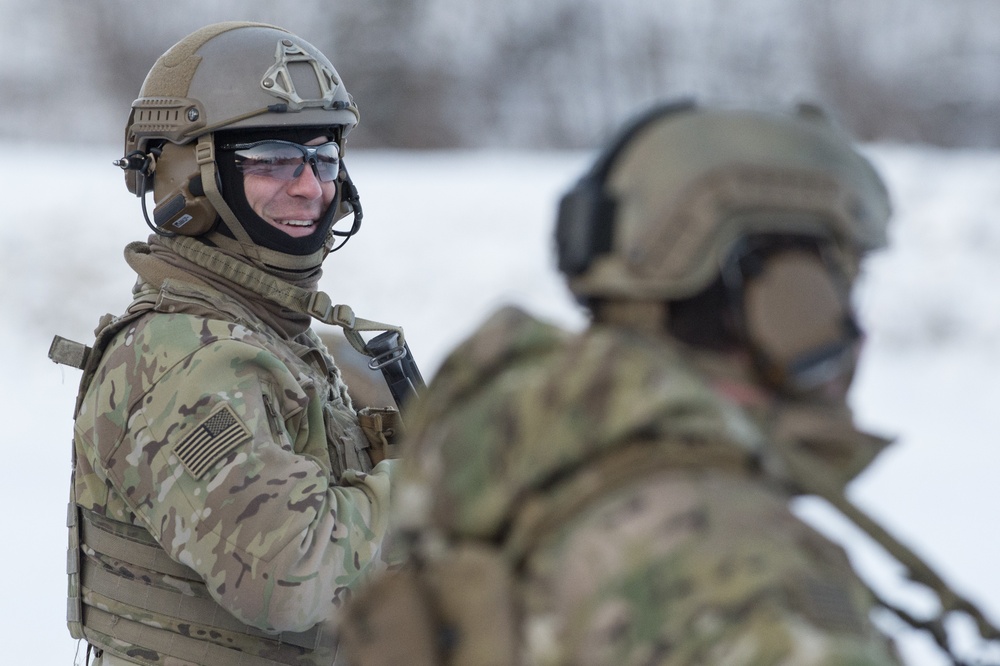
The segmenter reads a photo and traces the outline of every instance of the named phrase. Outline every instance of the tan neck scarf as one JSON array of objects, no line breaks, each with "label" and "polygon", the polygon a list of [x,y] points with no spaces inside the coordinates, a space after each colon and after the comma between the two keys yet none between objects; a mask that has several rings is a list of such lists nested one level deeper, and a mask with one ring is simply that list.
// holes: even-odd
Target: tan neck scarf
[{"label": "tan neck scarf", "polygon": [[[266,298],[246,287],[224,277],[210,268],[201,266],[179,255],[172,247],[172,239],[150,236],[148,244],[134,243],[126,248],[126,260],[143,281],[157,288],[168,278],[208,286],[236,300],[286,339],[294,339],[308,329],[311,323],[311,317]],[[318,268],[307,275],[294,277],[286,273],[272,276],[303,289],[315,291],[322,270]],[[259,271],[238,256],[212,247],[219,255],[219,262],[229,262],[238,261],[246,264],[247,270]]]}]

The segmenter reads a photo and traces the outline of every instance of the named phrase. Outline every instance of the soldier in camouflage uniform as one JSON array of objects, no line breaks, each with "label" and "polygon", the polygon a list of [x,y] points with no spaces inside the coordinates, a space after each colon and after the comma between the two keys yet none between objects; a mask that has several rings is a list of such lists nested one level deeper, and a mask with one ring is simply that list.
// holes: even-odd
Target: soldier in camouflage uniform
[{"label": "soldier in camouflage uniform", "polygon": [[[560,265],[572,291],[592,312],[592,325],[580,334],[570,334],[514,308],[501,309],[448,357],[409,419],[399,486],[398,532],[409,542],[410,567],[383,577],[350,601],[342,645],[352,664],[713,665],[876,665],[900,663],[894,647],[868,619],[877,599],[856,576],[843,551],[794,516],[788,502],[802,492],[829,498],[861,523],[866,519],[843,500],[842,489],[882,449],[886,441],[855,429],[845,398],[861,340],[849,295],[864,253],[885,245],[890,206],[884,185],[871,166],[815,108],[784,114],[705,109],[681,104],[654,109],[625,130],[562,201],[556,237]],[[910,565],[908,550],[885,540]]]},{"label": "soldier in camouflage uniform", "polygon": [[[393,409],[356,413],[337,366],[310,326],[312,317],[341,326],[360,345],[359,330],[378,329],[316,289],[322,262],[335,243],[356,232],[362,216],[357,195],[342,161],[344,140],[359,118],[357,108],[329,60],[309,43],[280,28],[246,22],[206,26],[177,43],[154,63],[126,126],[126,155],[120,162],[129,190],[142,198],[154,194],[150,241],[127,246],[125,258],[138,275],[132,304],[122,316],[103,319],[91,349],[56,338],[52,357],[85,368],[75,419],[75,448],[71,511],[69,626],[98,664],[309,665],[335,662],[337,610],[357,583],[386,565],[382,545],[387,526],[393,460],[384,460]],[[334,224],[353,213],[353,227],[334,232]]]}]

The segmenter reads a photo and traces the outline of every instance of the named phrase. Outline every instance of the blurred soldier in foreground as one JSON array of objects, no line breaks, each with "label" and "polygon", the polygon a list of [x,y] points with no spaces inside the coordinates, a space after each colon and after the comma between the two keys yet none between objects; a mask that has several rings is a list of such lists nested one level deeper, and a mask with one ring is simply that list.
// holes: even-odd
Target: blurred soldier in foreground
[{"label": "blurred soldier in foreground", "polygon": [[[175,44],[151,68],[126,125],[123,167],[129,191],[142,198],[144,217],[156,234],[126,248],[126,260],[138,275],[133,302],[122,316],[103,319],[92,350],[57,337],[51,356],[85,369],[76,413],[71,512],[69,624],[72,636],[86,640],[97,664],[304,665],[335,662],[337,611],[354,586],[384,566],[382,545],[387,526],[392,462],[385,459],[397,412],[389,408],[356,413],[336,363],[310,327],[312,318],[341,326],[358,351],[368,351],[359,330],[400,330],[361,320],[316,289],[324,257],[358,230],[362,209],[343,161],[345,139],[358,120],[358,110],[331,62],[311,44],[280,28],[246,22],[209,25]],[[335,232],[336,221],[353,214],[353,226]],[[146,208],[147,192],[156,201],[150,221]]]},{"label": "blurred soldier in foreground", "polygon": [[[871,462],[887,442],[856,430],[845,400],[861,343],[849,296],[863,255],[884,245],[891,204],[879,176],[848,140],[813,108],[789,115],[711,110],[681,105],[655,109],[625,130],[562,201],[556,236],[559,264],[573,292],[592,312],[593,324],[574,336],[509,307],[498,312],[448,358],[409,420],[399,491],[399,531],[410,543],[410,567],[381,579],[350,602],[344,627],[344,651],[353,664],[886,664],[900,663],[893,645],[868,619],[880,602],[858,578],[842,550],[791,514],[789,500],[804,492],[824,496],[873,533],[922,581],[938,591],[945,609],[969,609],[987,633],[994,630],[914,557],[843,500],[844,486]],[[940,617],[927,625],[941,631]]]}]

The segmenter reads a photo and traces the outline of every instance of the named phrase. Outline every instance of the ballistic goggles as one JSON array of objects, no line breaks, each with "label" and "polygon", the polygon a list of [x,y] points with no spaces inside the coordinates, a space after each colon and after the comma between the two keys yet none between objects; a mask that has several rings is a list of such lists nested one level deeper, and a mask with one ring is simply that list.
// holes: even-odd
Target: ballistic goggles
[{"label": "ballistic goggles", "polygon": [[317,146],[308,146],[282,140],[271,139],[249,143],[222,146],[223,149],[235,151],[236,168],[244,174],[258,175],[285,181],[292,181],[300,176],[307,163],[311,166],[317,178],[323,182],[332,182],[338,177],[340,162],[339,145],[332,141]]}]

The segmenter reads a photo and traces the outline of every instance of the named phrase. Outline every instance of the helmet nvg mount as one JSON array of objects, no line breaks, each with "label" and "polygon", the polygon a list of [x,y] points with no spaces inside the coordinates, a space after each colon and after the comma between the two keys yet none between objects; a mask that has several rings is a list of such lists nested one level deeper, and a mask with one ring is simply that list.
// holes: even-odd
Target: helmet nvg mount
[{"label": "helmet nvg mount", "polygon": [[[230,22],[208,25],[178,42],[158,59],[145,79],[125,128],[125,157],[116,164],[124,168],[128,190],[142,198],[152,189],[155,205],[152,228],[165,235],[204,236],[214,244],[246,256],[254,262],[283,269],[302,270],[319,265],[329,249],[333,234],[348,236],[357,231],[361,215],[356,192],[343,166],[337,184],[337,196],[316,233],[322,235],[319,249],[297,256],[265,247],[253,241],[221,192],[215,135],[219,131],[298,130],[313,127],[339,142],[342,158],[344,139],[359,120],[358,110],[331,62],[310,43],[281,28],[260,23]],[[353,211],[355,221],[350,232],[332,232],[333,223]]]}]

